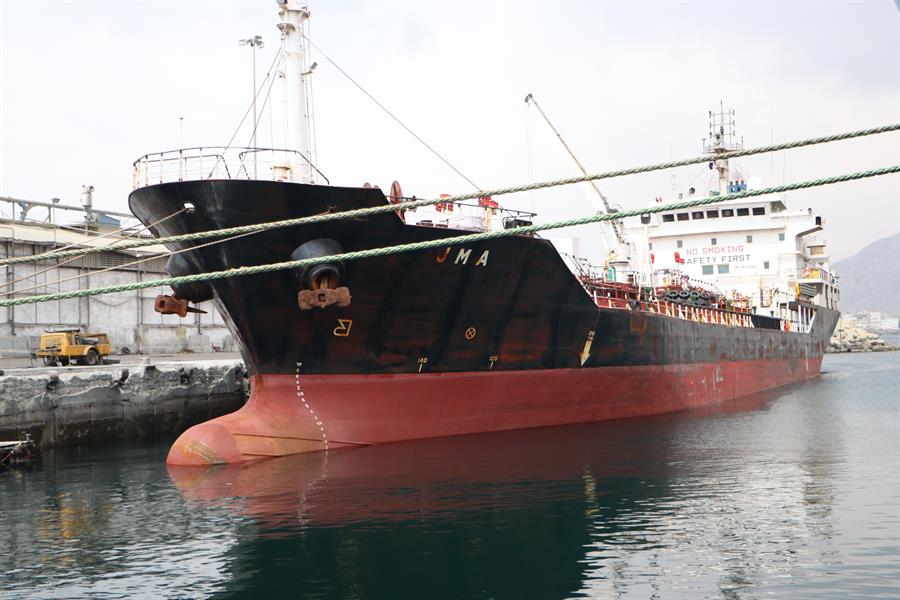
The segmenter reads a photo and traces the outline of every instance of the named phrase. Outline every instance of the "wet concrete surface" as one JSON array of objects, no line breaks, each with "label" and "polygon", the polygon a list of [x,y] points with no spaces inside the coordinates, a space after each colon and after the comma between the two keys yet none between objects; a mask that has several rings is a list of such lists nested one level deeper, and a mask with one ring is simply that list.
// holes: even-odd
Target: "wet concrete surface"
[{"label": "wet concrete surface", "polygon": [[243,362],[237,353],[214,353],[209,355],[191,354],[116,357],[121,363],[93,367],[83,366],[59,367],[29,366],[29,359],[8,359],[2,361],[0,380],[0,440],[19,439],[27,433],[42,447],[69,445],[98,441],[174,438],[190,426],[235,410],[244,403],[249,387]]}]

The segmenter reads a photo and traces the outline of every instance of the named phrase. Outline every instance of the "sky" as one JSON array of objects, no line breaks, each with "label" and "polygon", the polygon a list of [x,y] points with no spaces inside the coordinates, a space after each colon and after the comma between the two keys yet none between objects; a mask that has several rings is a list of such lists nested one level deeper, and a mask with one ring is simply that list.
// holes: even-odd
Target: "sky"
[{"label": "sky", "polygon": [[[482,189],[574,175],[557,141],[523,100],[531,92],[589,171],[601,171],[696,156],[708,131],[708,111],[720,105],[736,110],[736,129],[748,147],[900,122],[900,10],[892,0],[841,2],[756,2],[311,2],[310,38],[324,53]],[[95,185],[95,207],[126,212],[134,160],[144,154],[184,146],[225,145],[251,103],[251,51],[237,40],[261,34],[266,45],[256,55],[260,81],[279,48],[275,0],[66,2],[0,1],[0,195],[42,201],[55,197],[77,205],[82,184]],[[319,166],[333,184],[353,186],[369,181],[386,189],[397,179],[406,194],[421,197],[470,192],[473,188],[388,117],[315,50],[314,101]],[[824,217],[832,261],[852,255],[870,242],[900,231],[900,176],[887,177],[791,193],[787,197],[790,207],[811,209]],[[900,134],[887,135],[738,160],[741,171],[772,185],[900,163]],[[643,206],[705,177],[701,166],[599,182],[612,203],[627,209]],[[504,206],[540,212],[539,222],[593,212],[582,185],[502,198]],[[259,146],[270,144],[268,112],[281,110],[281,96],[275,92],[261,119]],[[249,127],[241,128],[234,144],[249,146]],[[576,233],[587,239],[599,234],[588,225]]]}]

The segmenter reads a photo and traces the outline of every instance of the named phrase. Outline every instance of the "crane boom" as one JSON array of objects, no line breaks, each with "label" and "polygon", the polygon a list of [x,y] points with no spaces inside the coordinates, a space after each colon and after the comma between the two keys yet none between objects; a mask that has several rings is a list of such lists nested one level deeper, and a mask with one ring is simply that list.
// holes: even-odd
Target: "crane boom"
[{"label": "crane boom", "polygon": [[[587,172],[568,145],[541,108],[530,92],[525,99],[526,104],[531,102],[537,109],[541,116],[549,127],[557,137],[568,154],[582,174],[586,176]],[[622,229],[621,221],[609,221],[617,240],[621,245],[625,245],[626,241]],[[608,214],[613,212],[607,198],[600,190],[594,181],[588,182],[601,200],[605,209]]]}]

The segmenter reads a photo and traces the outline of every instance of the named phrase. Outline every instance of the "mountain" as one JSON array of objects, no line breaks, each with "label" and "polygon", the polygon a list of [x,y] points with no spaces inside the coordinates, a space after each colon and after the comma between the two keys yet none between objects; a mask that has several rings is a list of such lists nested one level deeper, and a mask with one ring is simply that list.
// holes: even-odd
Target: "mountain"
[{"label": "mountain", "polygon": [[841,295],[840,307],[842,312],[878,311],[892,315],[900,315],[900,232],[869,244],[855,255],[833,263],[832,270],[839,276]]}]

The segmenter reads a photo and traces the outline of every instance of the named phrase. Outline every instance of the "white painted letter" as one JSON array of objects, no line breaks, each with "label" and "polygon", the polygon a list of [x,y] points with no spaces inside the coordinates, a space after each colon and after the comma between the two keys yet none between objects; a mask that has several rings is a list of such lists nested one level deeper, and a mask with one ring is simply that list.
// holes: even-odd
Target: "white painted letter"
[{"label": "white painted letter", "polygon": [[471,249],[467,249],[461,248],[455,260],[455,264],[459,264],[461,260],[463,265],[467,264],[467,261],[471,253]]},{"label": "white painted letter", "polygon": [[489,254],[489,250],[485,250],[478,259],[475,264],[476,266],[480,265],[482,266],[486,266]]}]

